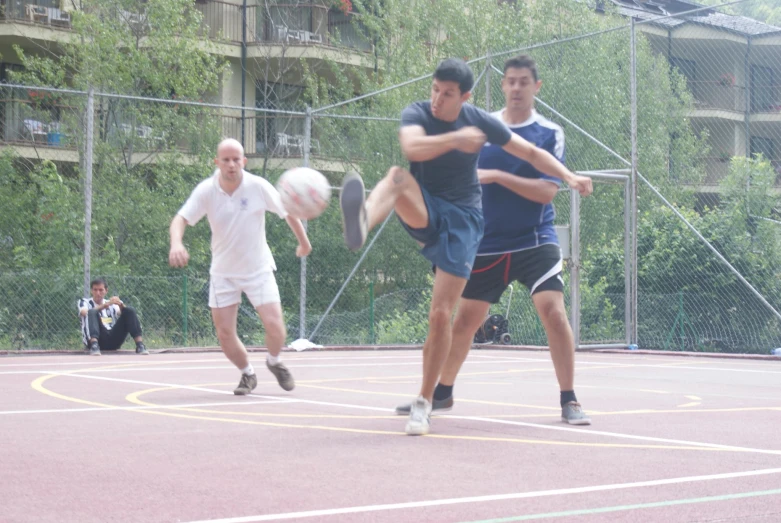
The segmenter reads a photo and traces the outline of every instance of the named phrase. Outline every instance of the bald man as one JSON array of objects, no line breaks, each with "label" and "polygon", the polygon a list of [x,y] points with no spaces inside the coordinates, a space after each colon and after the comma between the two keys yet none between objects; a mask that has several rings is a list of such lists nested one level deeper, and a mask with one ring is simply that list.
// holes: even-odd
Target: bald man
[{"label": "bald man", "polygon": [[247,162],[242,145],[234,139],[226,139],[219,144],[214,162],[218,166],[212,176],[199,184],[171,222],[169,262],[172,267],[186,267],[190,256],[182,241],[186,225],[193,226],[206,214],[212,232],[209,305],[221,349],[226,356],[241,372],[241,381],[234,391],[235,395],[248,395],[257,385],[257,379],[246,349],[237,334],[237,315],[242,293],[246,294],[258,314],[265,329],[265,340],[268,351],[266,365],[284,390],[291,391],[296,385],[289,370],[280,360],[280,353],[286,338],[279,293],[274,274],[276,267],[265,237],[265,212],[273,212],[285,220],[299,242],[295,252],[298,257],[308,256],[312,248],[303,225],[299,219],[288,216],[281,202],[279,193],[269,181],[242,170]]}]

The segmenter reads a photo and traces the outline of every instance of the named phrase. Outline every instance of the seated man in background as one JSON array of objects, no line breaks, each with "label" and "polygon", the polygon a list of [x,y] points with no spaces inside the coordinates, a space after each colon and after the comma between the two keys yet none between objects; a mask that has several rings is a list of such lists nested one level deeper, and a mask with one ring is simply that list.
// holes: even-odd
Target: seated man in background
[{"label": "seated man in background", "polygon": [[136,354],[147,355],[149,354],[143,342],[141,327],[135,309],[124,304],[117,295],[105,300],[108,288],[105,278],[96,278],[90,282],[91,298],[84,298],[79,300],[78,304],[82,335],[84,344],[89,348],[90,355],[99,356],[102,350],[116,350],[120,348],[126,339],[129,333],[136,343]]}]

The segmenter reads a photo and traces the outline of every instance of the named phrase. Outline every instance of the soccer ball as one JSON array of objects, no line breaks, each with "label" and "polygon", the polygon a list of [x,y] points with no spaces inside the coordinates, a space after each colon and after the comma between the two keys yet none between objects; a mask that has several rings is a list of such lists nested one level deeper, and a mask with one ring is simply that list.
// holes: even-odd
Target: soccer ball
[{"label": "soccer ball", "polygon": [[321,173],[313,169],[305,167],[297,167],[284,172],[277,183],[277,189],[280,194],[283,206],[290,215],[302,219],[310,220],[319,216],[327,207],[331,194],[331,188],[325,176]]}]

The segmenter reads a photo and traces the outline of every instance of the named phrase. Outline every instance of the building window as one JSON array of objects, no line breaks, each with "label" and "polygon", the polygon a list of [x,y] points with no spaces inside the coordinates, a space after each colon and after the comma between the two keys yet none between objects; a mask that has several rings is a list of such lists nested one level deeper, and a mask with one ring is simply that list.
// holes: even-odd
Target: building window
[{"label": "building window", "polygon": [[[304,126],[304,120],[302,116],[258,112],[256,119],[256,153],[261,154],[282,155],[286,156],[297,155],[301,150],[299,144],[303,144]],[[303,87],[281,83],[260,82],[256,83],[256,107],[268,109],[295,111],[302,111],[304,106],[302,101],[303,93]]]},{"label": "building window", "polygon": [[772,111],[776,103],[775,97],[774,72],[772,68],[761,66],[751,65],[751,87],[750,100],[751,112],[763,112]]}]

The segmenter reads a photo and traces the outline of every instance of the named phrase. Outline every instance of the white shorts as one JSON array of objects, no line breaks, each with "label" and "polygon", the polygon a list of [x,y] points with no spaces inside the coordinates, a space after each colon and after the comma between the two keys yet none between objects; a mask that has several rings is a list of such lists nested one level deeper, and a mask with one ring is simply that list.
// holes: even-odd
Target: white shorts
[{"label": "white shorts", "polygon": [[280,303],[280,295],[273,271],[266,271],[250,278],[228,278],[217,276],[211,276],[209,284],[209,307],[214,308],[222,308],[240,303],[242,292],[246,294],[254,308],[269,303]]}]

